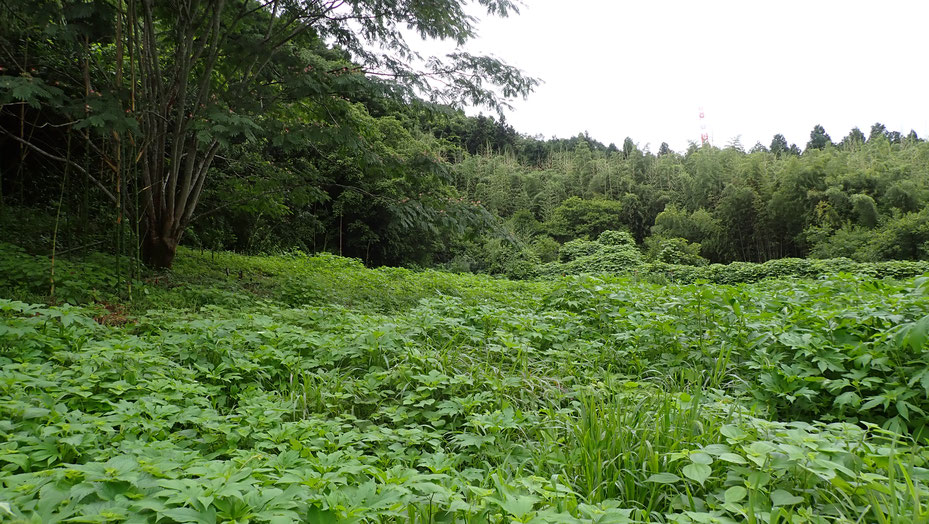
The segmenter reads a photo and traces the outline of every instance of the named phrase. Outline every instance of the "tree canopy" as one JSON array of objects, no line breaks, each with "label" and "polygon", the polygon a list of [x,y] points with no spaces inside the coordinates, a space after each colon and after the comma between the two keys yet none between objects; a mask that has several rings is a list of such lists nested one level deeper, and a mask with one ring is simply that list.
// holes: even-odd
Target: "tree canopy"
[{"label": "tree canopy", "polygon": [[[25,150],[65,162],[88,178],[121,210],[132,211],[144,230],[141,244],[145,260],[155,266],[170,267],[177,244],[193,219],[217,155],[236,145],[263,141],[280,148],[337,147],[372,153],[359,128],[357,102],[369,97],[386,97],[409,103],[417,96],[448,104],[467,103],[501,109],[509,98],[528,95],[537,82],[497,59],[457,51],[445,57],[423,57],[406,42],[404,29],[425,38],[448,39],[460,45],[475,35],[475,19],[465,11],[465,1],[297,0],[98,0],[92,1],[10,1],[0,18],[7,57],[14,66],[2,76],[4,123],[12,124],[19,105],[19,134],[13,124],[0,128]],[[117,176],[115,189],[65,154],[34,139],[33,127],[51,125],[76,131],[82,140]],[[517,9],[511,0],[477,0],[488,14],[505,16]],[[136,203],[122,189],[134,183],[140,202]]]},{"label": "tree canopy", "polygon": [[[779,134],[747,151],[737,139],[725,148],[694,144],[681,153],[662,143],[655,154],[628,136],[619,145],[601,142],[588,134],[548,139],[519,133],[500,113],[511,98],[528,94],[538,82],[497,59],[454,53],[441,58],[420,56],[407,41],[407,34],[464,42],[475,34],[475,22],[464,0],[440,1],[155,0],[7,1],[0,11],[0,219],[7,233],[39,238],[35,249],[60,249],[67,254],[94,246],[160,267],[170,267],[179,241],[199,248],[259,252],[282,250],[326,251],[359,258],[371,265],[431,266],[522,275],[542,262],[568,258],[607,231],[624,231],[651,260],[699,263],[842,256],[864,261],[928,257],[929,146],[913,132],[892,131],[876,122],[866,134],[856,127],[836,143],[821,124],[814,127],[804,150]],[[493,16],[515,13],[515,2],[483,0],[475,5]],[[462,104],[482,104],[490,113],[467,117]]]}]

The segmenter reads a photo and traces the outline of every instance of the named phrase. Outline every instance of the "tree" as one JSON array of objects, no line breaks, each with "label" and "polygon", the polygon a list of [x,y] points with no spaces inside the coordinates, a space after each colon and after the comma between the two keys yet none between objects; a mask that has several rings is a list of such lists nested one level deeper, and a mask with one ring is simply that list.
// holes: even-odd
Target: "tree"
[{"label": "tree", "polygon": [[887,137],[887,131],[885,126],[879,122],[877,122],[871,126],[870,133],[868,139],[869,142],[873,140],[879,139]]},{"label": "tree", "polygon": [[779,157],[788,153],[789,149],[788,143],[784,135],[780,134],[776,134],[773,138],[769,148],[770,152],[774,154]]},{"label": "tree", "polygon": [[623,158],[628,160],[633,153],[637,151],[637,147],[633,140],[629,136],[624,139],[622,150]]},{"label": "tree", "polygon": [[[25,17],[38,8],[46,18],[48,45],[66,45],[83,50],[85,93],[60,101],[59,107],[79,106],[86,110],[76,125],[103,130],[102,137],[117,123],[103,159],[128,175],[127,165],[138,166],[142,221],[145,231],[142,249],[144,261],[155,267],[170,267],[178,244],[193,217],[217,153],[233,144],[257,139],[266,128],[261,115],[296,124],[294,128],[271,126],[280,145],[326,140],[347,143],[362,149],[364,143],[351,123],[351,100],[358,91],[374,89],[410,100],[414,89],[437,102],[483,105],[500,111],[508,98],[527,95],[538,82],[496,59],[456,51],[443,59],[422,57],[409,46],[402,32],[406,27],[424,38],[447,39],[461,45],[475,35],[475,19],[464,12],[464,0],[425,2],[410,0],[259,0],[100,0],[90,3],[16,1],[12,7]],[[91,10],[110,34],[94,46],[81,30],[87,17],[71,14],[74,9]],[[512,0],[477,0],[491,15],[505,16],[517,8]],[[45,103],[44,94],[33,90],[22,101]],[[500,95],[486,85],[500,87]],[[119,202],[118,191],[109,195]],[[102,71],[91,71],[91,62]],[[41,78],[34,84],[44,89]],[[102,92],[100,97],[83,96]]]},{"label": "tree", "polygon": [[740,152],[744,152],[744,148],[741,142],[741,135],[737,135],[731,139],[727,145],[727,149],[731,149]]},{"label": "tree", "polygon": [[692,243],[682,238],[664,238],[655,236],[650,238],[649,246],[651,258],[657,261],[671,264],[701,266],[706,265],[708,260],[700,255],[700,249],[701,247],[699,243]]},{"label": "tree", "polygon": [[843,149],[850,150],[857,150],[861,145],[865,143],[866,139],[863,133],[858,127],[854,127],[844,139],[839,144]]},{"label": "tree", "polygon": [[922,197],[926,192],[919,187],[913,180],[902,180],[894,183],[888,189],[881,200],[904,213],[918,211],[922,206]]},{"label": "tree", "polygon": [[715,213],[724,229],[725,233],[725,245],[732,257],[737,260],[744,261],[755,261],[755,240],[754,236],[757,219],[756,204],[758,196],[752,188],[739,185],[729,184],[723,192]]},{"label": "tree", "polygon": [[854,212],[857,218],[857,223],[867,228],[872,228],[878,225],[879,215],[876,204],[873,198],[868,195],[862,194],[856,194],[851,197],[851,201],[853,206]]},{"label": "tree", "polygon": [[768,148],[766,148],[759,140],[751,149],[749,152],[752,153],[765,153],[769,152]]},{"label": "tree", "polygon": [[806,149],[812,149],[823,150],[827,145],[832,144],[831,138],[825,131],[822,125],[816,124],[810,134],[810,140],[807,144]]},{"label": "tree", "polygon": [[689,213],[684,210],[680,209],[673,203],[667,205],[662,212],[657,215],[651,229],[654,236],[665,238],[682,238],[690,241],[694,241],[699,238],[699,234],[693,224]]},{"label": "tree", "polygon": [[563,241],[579,238],[594,238],[604,231],[609,230],[621,230],[623,225],[620,219],[622,208],[620,202],[609,200],[586,200],[573,196],[566,200],[554,210],[552,216],[545,225],[549,233],[556,239]]}]

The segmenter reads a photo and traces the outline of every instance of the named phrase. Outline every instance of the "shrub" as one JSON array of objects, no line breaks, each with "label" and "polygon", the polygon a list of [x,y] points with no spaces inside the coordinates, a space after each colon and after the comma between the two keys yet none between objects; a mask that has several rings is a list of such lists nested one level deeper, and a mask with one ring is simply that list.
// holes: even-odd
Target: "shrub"
[{"label": "shrub", "polygon": [[656,261],[672,264],[695,266],[704,266],[709,262],[704,257],[700,256],[700,243],[691,243],[684,239],[680,238],[672,238],[670,239],[662,239],[658,245],[658,252],[655,257]]},{"label": "shrub", "polygon": [[559,257],[562,262],[568,262],[583,257],[591,255],[600,249],[601,245],[597,242],[580,239],[576,239],[567,242],[562,245],[559,251]]},{"label": "shrub", "polygon": [[558,260],[559,251],[561,246],[555,240],[548,236],[539,236],[532,241],[532,249],[542,262],[550,262]]},{"label": "shrub", "polygon": [[593,254],[578,258],[564,265],[565,272],[571,274],[594,273],[620,273],[639,266],[643,263],[643,257],[637,248],[623,245],[608,245],[602,247]]},{"label": "shrub", "polygon": [[597,239],[598,243],[604,246],[620,246],[635,247],[636,244],[634,239],[630,233],[623,231],[607,230],[600,234]]}]

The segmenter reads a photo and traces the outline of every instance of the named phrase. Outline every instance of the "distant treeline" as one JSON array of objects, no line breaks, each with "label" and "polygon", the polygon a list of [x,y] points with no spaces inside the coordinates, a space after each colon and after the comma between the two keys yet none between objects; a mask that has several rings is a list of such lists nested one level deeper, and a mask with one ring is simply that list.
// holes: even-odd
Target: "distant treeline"
[{"label": "distant treeline", "polygon": [[[663,144],[657,154],[639,149],[628,137],[621,148],[606,146],[584,135],[568,140],[542,140],[511,135],[501,123],[493,133],[484,130],[490,120],[478,118],[475,131],[486,139],[483,152],[465,154],[454,168],[456,188],[504,220],[510,232],[533,254],[545,261],[555,260],[559,244],[574,239],[594,239],[605,230],[628,230],[650,258],[655,259],[671,240],[710,262],[764,261],[786,257],[849,258],[860,261],[929,259],[929,145],[912,131],[907,136],[874,123],[867,135],[857,128],[835,143],[821,126],[815,126],[803,151],[777,134],[768,147],[759,143],[747,151],[737,142],[724,148],[691,145],[686,152],[676,153]],[[464,150],[479,141],[469,137],[459,143]]]}]

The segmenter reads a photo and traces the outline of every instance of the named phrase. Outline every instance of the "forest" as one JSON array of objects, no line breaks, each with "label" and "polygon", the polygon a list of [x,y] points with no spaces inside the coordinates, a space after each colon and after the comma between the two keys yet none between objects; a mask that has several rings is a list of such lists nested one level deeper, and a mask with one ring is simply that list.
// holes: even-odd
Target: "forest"
[{"label": "forest", "polygon": [[[2,12],[4,67],[0,74],[0,219],[11,234],[44,239],[66,253],[92,247],[137,258],[152,266],[170,266],[177,245],[251,253],[322,251],[357,258],[371,266],[444,267],[451,270],[520,275],[526,268],[559,260],[561,245],[573,240],[593,240],[605,230],[627,231],[647,260],[688,264],[760,262],[787,257],[846,258],[861,262],[929,259],[929,145],[912,131],[904,135],[875,122],[866,134],[856,127],[836,141],[819,125],[802,148],[777,135],[748,149],[736,140],[724,147],[692,144],[686,151],[674,152],[664,143],[654,152],[627,137],[619,148],[582,133],[567,139],[547,139],[517,133],[501,115],[469,117],[449,103],[464,100],[502,109],[507,102],[500,94],[527,95],[537,82],[504,63],[480,57],[458,56],[446,67],[448,88],[431,88],[428,81],[441,73],[414,70],[391,55],[371,57],[380,68],[370,72],[348,58],[359,37],[341,34],[320,3],[318,21],[287,41],[272,43],[250,62],[243,50],[251,37],[262,43],[303,23],[288,2],[272,2],[280,11],[236,12],[232,5],[211,23],[204,3],[199,18],[176,19],[148,4],[100,2],[9,2]],[[394,27],[377,28],[399,57],[410,51]],[[467,32],[461,20],[451,19],[422,30]],[[465,79],[464,71],[481,72],[496,89]],[[166,39],[185,30],[182,49]],[[150,17],[166,27],[160,32],[142,23]],[[159,62],[170,65],[155,79]],[[233,39],[223,32],[238,27]]]},{"label": "forest", "polygon": [[722,524],[929,524],[929,143],[913,131],[891,130],[880,123],[833,137],[819,124],[802,145],[775,134],[769,144],[691,144],[682,152],[625,138],[619,146],[581,132],[571,138],[547,138],[509,125],[505,114],[514,100],[531,95],[542,82],[499,58],[456,51],[438,58],[417,53],[416,38],[464,44],[476,36],[479,17],[514,17],[524,4],[510,0],[0,0],[0,523],[249,524],[325,523]]}]

